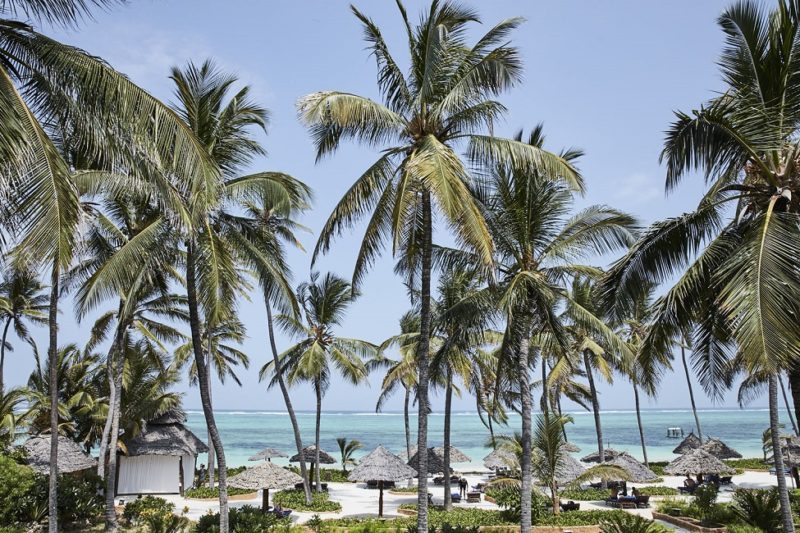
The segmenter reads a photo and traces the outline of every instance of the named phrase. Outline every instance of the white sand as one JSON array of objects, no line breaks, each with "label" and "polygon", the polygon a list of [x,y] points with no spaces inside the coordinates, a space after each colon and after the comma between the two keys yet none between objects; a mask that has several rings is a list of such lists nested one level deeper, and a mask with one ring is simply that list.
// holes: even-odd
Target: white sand
[{"label": "white sand", "polygon": [[[379,491],[375,489],[367,489],[363,483],[328,483],[331,499],[342,504],[342,510],[337,513],[317,513],[324,519],[351,516],[377,516]],[[734,488],[768,488],[776,485],[776,477],[766,472],[747,471],[743,474],[733,477],[733,485],[722,487],[718,501],[723,502],[730,501]],[[176,512],[181,513],[185,506],[189,509],[187,516],[195,521],[204,514],[218,511],[218,504],[216,500],[189,500],[176,495],[161,496],[176,504]],[[390,518],[398,516],[398,507],[405,503],[416,503],[416,494],[391,494],[387,489],[384,493],[384,517]],[[665,476],[663,482],[655,484],[678,488],[683,485],[684,477],[676,476]],[[469,504],[464,501],[453,506],[466,508],[499,509],[495,504],[484,501],[478,504]],[[662,498],[652,497],[650,509],[630,509],[629,512],[652,518],[652,510]],[[429,479],[429,490],[434,496],[434,503],[441,504],[443,500],[443,486],[435,486]],[[261,496],[252,499],[231,501],[229,506],[236,507],[247,505],[259,507],[261,503]],[[303,523],[312,517],[315,513],[294,511],[291,516],[294,522]],[[581,502],[581,510],[600,509],[610,509],[601,502]],[[478,473],[465,474],[471,486],[487,480],[486,476]],[[649,484],[628,483],[629,491],[633,486],[641,487]],[[454,485],[452,492],[458,492],[458,488]],[[674,498],[689,498],[684,495]],[[792,486],[791,478],[786,481]],[[129,501],[131,497],[122,497]],[[400,482],[399,486],[406,485]]]}]

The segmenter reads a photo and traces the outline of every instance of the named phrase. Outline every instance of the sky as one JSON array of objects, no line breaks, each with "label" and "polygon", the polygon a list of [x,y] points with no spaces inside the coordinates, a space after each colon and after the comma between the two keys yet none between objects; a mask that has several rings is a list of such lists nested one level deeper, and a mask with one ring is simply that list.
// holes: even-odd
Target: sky
[{"label": "sky", "polygon": [[[589,191],[576,205],[607,204],[634,214],[644,224],[693,209],[705,187],[701,176],[688,176],[678,191],[664,196],[664,167],[658,163],[664,135],[677,110],[691,111],[723,88],[716,63],[724,38],[715,20],[729,2],[717,0],[676,0],[671,2],[546,0],[520,2],[511,0],[468,1],[480,14],[484,25],[473,28],[471,38],[507,17],[523,16],[527,22],[511,37],[524,59],[525,80],[499,99],[510,111],[494,133],[505,136],[544,122],[548,149],[577,146],[587,153],[579,164]],[[222,3],[205,0],[133,0],[127,5],[99,12],[76,28],[42,28],[47,34],[99,56],[160,99],[171,100],[170,67],[210,59],[251,87],[254,98],[271,110],[270,130],[261,139],[270,154],[254,163],[251,170],[281,170],[305,181],[315,190],[314,208],[301,221],[316,233],[344,191],[376,157],[376,152],[347,142],[335,155],[315,164],[312,142],[295,115],[297,98],[321,90],[340,90],[377,98],[375,62],[365,49],[360,27],[345,0],[230,0]],[[361,299],[352,307],[339,334],[379,342],[397,332],[399,316],[409,307],[404,287],[392,271],[393,263],[389,249],[364,282]],[[270,357],[266,341],[265,310],[257,293],[241,301],[238,314],[249,331],[244,347],[252,361],[250,370],[241,371],[242,389],[231,383],[213,383],[215,407],[222,409],[281,409],[280,393],[258,382],[258,370]],[[399,62],[406,65],[404,30],[393,0],[355,0],[357,7],[377,22]],[[381,376],[374,375],[370,384],[356,389],[345,383],[333,383],[322,405],[325,410],[373,411]],[[363,225],[339,239],[314,268],[350,277]],[[658,398],[644,400],[645,408],[685,407],[689,403],[681,367],[666,377]],[[621,379],[601,386],[601,406],[606,409],[632,408],[633,396],[629,383]],[[86,341],[93,317],[76,324],[69,299],[62,302],[61,343]],[[22,347],[7,360],[9,382],[23,385],[34,364],[30,354]],[[297,251],[289,256],[296,283],[309,277],[310,254]],[[292,395],[297,409],[314,409],[311,391],[299,386]],[[186,408],[199,407],[198,391],[181,384]],[[715,405],[700,392],[699,406],[735,407],[735,393]],[[406,1],[413,21],[426,6],[423,0]],[[474,410],[474,399],[465,397],[454,400],[456,410]],[[390,410],[403,408],[400,394],[385,406]],[[314,249],[315,235],[303,236],[306,249]],[[46,332],[35,332],[40,346],[46,346]],[[279,337],[279,350],[288,346],[288,338]],[[436,397],[433,408],[442,409],[442,397]]]}]

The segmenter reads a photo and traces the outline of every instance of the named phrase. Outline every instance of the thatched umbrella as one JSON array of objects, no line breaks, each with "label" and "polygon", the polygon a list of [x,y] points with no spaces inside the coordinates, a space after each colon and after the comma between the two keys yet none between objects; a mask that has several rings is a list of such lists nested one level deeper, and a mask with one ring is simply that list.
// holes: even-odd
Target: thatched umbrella
[{"label": "thatched umbrella", "polygon": [[394,482],[413,477],[418,473],[414,469],[406,465],[401,458],[393,454],[380,444],[376,449],[361,459],[358,464],[348,475],[349,481],[377,481],[379,490],[379,518],[383,516],[383,498],[384,482]]},{"label": "thatched umbrella", "polygon": [[556,482],[560,485],[562,485],[570,483],[583,474],[586,469],[582,464],[570,454],[565,453],[560,456],[559,461],[556,466],[555,476]]},{"label": "thatched umbrella", "polygon": [[[612,448],[605,448],[604,451],[604,458],[606,462],[614,459],[618,456],[623,452],[616,450]],[[600,461],[599,451],[590,454],[586,456],[581,459],[582,462],[599,463]]]},{"label": "thatched umbrella", "polygon": [[701,449],[697,449],[687,454],[680,456],[668,464],[664,469],[666,473],[674,475],[684,475],[688,476],[695,475],[699,476],[703,474],[732,475],[736,471],[717,458]]},{"label": "thatched umbrella", "polygon": [[[311,464],[311,468],[309,474],[309,482],[313,484],[314,480],[314,467],[319,468],[319,465],[315,465],[316,459],[316,445],[309,445],[302,449],[302,454],[305,461]],[[319,458],[320,464],[333,464],[337,461],[330,455],[322,449],[320,447],[319,454]],[[289,460],[291,462],[300,462],[300,453],[293,455]]]},{"label": "thatched umbrella", "polygon": [[267,447],[256,454],[248,458],[249,461],[255,461],[264,460],[271,461],[271,458],[284,458],[289,456],[284,453],[274,448]]},{"label": "thatched umbrella", "polygon": [[581,451],[581,450],[582,449],[575,444],[570,442],[566,442],[562,445],[562,449],[567,452],[572,453],[577,453]]},{"label": "thatched umbrella", "polygon": [[506,468],[513,468],[517,461],[515,455],[511,452],[502,448],[497,448],[483,458],[483,463],[486,468],[492,470]]},{"label": "thatched umbrella", "polygon": [[630,481],[638,483],[647,483],[656,481],[659,476],[642,463],[626,452],[623,452],[614,459],[606,463],[606,464],[620,467],[628,473]]},{"label": "thatched umbrella", "polygon": [[727,459],[735,459],[742,458],[741,454],[720,440],[715,438],[711,438],[703,444],[699,449],[700,449],[722,460]]},{"label": "thatched umbrella", "polygon": [[[67,473],[96,468],[97,460],[85,453],[79,445],[67,437],[58,435],[58,446],[57,465],[59,473]],[[25,462],[36,471],[43,474],[50,474],[50,452],[51,440],[50,435],[38,435],[27,440],[22,446],[27,455]]]},{"label": "thatched umbrella", "polygon": [[673,451],[674,454],[680,454],[680,455],[688,453],[702,446],[702,442],[700,438],[691,431],[683,440]]},{"label": "thatched umbrella", "polygon": [[236,488],[251,490],[257,490],[262,489],[262,511],[268,511],[269,493],[269,489],[282,489],[294,487],[295,484],[302,482],[302,478],[295,473],[285,468],[275,465],[270,462],[265,462],[250,468],[248,468],[228,480],[228,486]]},{"label": "thatched umbrella", "polygon": [[[428,474],[434,474],[442,472],[446,475],[451,474],[448,472],[444,472],[444,447],[436,447],[434,448],[428,448]],[[456,448],[451,446],[450,449],[450,464],[456,463],[471,462],[471,459],[462,452]],[[409,460],[407,464],[418,471],[418,454],[415,452]]]}]

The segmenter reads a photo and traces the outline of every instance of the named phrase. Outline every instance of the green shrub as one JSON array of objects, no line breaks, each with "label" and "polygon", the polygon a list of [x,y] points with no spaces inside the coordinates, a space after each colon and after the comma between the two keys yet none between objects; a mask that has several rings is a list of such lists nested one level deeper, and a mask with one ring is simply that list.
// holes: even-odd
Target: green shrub
[{"label": "green shrub", "polygon": [[419,491],[417,486],[412,486],[414,487],[396,487],[390,488],[391,492],[402,493],[411,493],[415,494]]},{"label": "green shrub", "polygon": [[184,516],[178,516],[171,512],[150,511],[146,511],[141,517],[143,524],[147,526],[148,533],[183,533],[189,530],[192,522]]},{"label": "green shrub", "polygon": [[626,514],[617,514],[607,517],[603,517],[600,522],[600,528],[603,533],[668,533],[669,529],[641,516],[624,513]]},{"label": "green shrub", "polygon": [[764,530],[757,527],[752,526],[743,524],[734,524],[732,525],[728,525],[727,529],[729,533],[763,533]]},{"label": "green shrub", "polygon": [[737,489],[734,494],[731,509],[741,520],[749,525],[757,527],[765,531],[778,531],[782,525],[782,519],[780,509],[780,499],[777,490],[757,490]]},{"label": "green shrub", "polygon": [[665,486],[645,486],[638,489],[640,494],[644,495],[657,496],[672,496],[679,495],[680,491],[676,488]]},{"label": "green shrub", "polygon": [[169,502],[162,498],[148,495],[136,499],[125,504],[123,512],[123,518],[132,524],[139,523],[143,515],[154,513],[174,513],[175,507],[173,503]]},{"label": "green shrub", "polygon": [[20,522],[28,522],[29,518],[26,514],[26,507],[35,503],[38,498],[38,487],[43,485],[44,479],[27,466],[18,464],[12,459],[6,456],[0,456],[0,524],[12,524]]},{"label": "green shrub", "polygon": [[[206,486],[193,488],[185,490],[185,498],[208,499],[215,499],[219,497],[219,488],[215,486],[213,489]],[[248,494],[255,492],[253,490],[236,488],[232,487],[227,487],[227,491],[229,496]]]},{"label": "green shrub", "polygon": [[652,471],[659,476],[663,476],[667,474],[663,469],[667,466],[668,462],[664,461],[665,462],[649,462],[649,466]]},{"label": "green shrub", "polygon": [[588,488],[584,489],[580,488],[568,488],[558,492],[562,500],[576,500],[587,501],[604,500],[611,495],[611,491],[607,489],[602,489]]},{"label": "green shrub", "polygon": [[91,522],[99,519],[104,509],[104,500],[102,496],[103,484],[98,475],[93,472],[79,476],[71,475],[60,476],[58,483],[58,508],[59,520],[63,522]]},{"label": "green shrub", "polygon": [[[519,486],[505,484],[487,488],[486,494],[494,499],[496,504],[503,509],[503,514],[506,519],[511,522],[519,522],[521,514],[521,491]],[[533,489],[531,493],[531,504],[532,522],[536,523],[537,519],[545,513],[545,508],[550,500],[537,489]]]},{"label": "green shrub", "polygon": [[620,510],[580,510],[561,513],[558,515],[550,515],[542,518],[536,525],[560,527],[567,527],[599,524],[603,521],[611,520],[618,516],[624,518],[630,515],[624,511]]},{"label": "green shrub", "polygon": [[341,503],[329,499],[329,494],[325,492],[319,493],[316,492],[312,493],[312,502],[309,506],[305,500],[305,493],[301,490],[284,490],[275,494],[273,498],[273,504],[282,507],[299,511],[320,512],[335,512],[341,510]]},{"label": "green shrub", "polygon": [[685,499],[666,498],[659,502],[656,507],[657,511],[663,514],[669,514],[674,509],[679,509],[681,515],[688,516],[687,512],[690,505]]},{"label": "green shrub", "polygon": [[[323,482],[335,482],[350,483],[347,477],[349,473],[343,473],[340,469],[326,468],[322,468],[320,471],[320,480]],[[287,468],[300,475],[300,468],[292,465]],[[308,471],[310,474],[310,469]]]},{"label": "green shrub", "polygon": [[769,471],[770,465],[766,464],[763,459],[757,458],[744,458],[742,459],[732,459],[723,461],[728,465],[740,471],[747,470]]},{"label": "green shrub", "polygon": [[697,487],[693,495],[694,496],[692,504],[699,510],[701,520],[705,522],[711,521],[712,519],[709,515],[711,514],[718,495],[718,490],[716,486],[711,484],[704,484]]},{"label": "green shrub", "polygon": [[[278,519],[273,513],[263,513],[260,508],[247,505],[238,508],[229,508],[229,528],[232,533],[257,533],[268,532],[278,528],[286,528],[290,527],[290,521],[287,519]],[[210,513],[201,517],[194,528],[195,533],[219,533],[219,513]]]}]

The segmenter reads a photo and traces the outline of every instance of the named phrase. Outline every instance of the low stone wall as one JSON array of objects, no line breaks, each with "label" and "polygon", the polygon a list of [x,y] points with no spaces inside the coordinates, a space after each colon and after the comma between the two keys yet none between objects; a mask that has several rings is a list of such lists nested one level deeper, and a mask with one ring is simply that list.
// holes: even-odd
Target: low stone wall
[{"label": "low stone wall", "polygon": [[686,517],[680,517],[659,513],[654,511],[652,514],[654,519],[663,521],[690,531],[701,533],[723,533],[728,531],[726,527],[713,528],[703,527],[696,520]]}]

